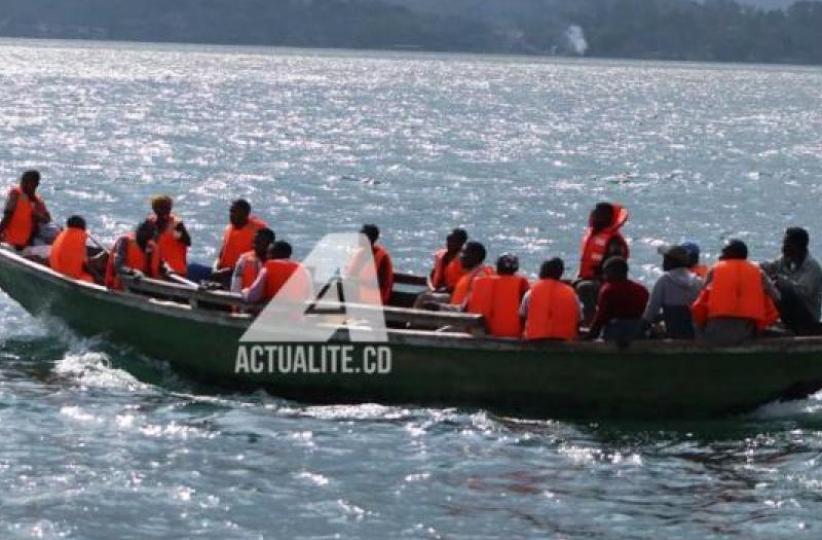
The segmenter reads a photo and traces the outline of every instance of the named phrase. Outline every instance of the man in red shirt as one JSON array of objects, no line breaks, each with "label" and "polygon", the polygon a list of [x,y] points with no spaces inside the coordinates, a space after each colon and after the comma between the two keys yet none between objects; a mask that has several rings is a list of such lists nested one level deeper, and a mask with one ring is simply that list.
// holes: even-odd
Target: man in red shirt
[{"label": "man in red shirt", "polygon": [[629,268],[626,260],[621,257],[611,257],[603,264],[603,272],[605,283],[599,292],[595,317],[591,327],[588,339],[597,339],[602,332],[604,340],[625,343],[638,336],[641,325],[641,319],[649,299],[649,292],[643,285],[628,279]]}]

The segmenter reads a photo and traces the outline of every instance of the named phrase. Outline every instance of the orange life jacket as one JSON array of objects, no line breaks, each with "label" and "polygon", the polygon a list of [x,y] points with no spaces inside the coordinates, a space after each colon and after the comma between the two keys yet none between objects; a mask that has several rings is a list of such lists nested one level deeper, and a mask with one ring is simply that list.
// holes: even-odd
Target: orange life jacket
[{"label": "orange life jacket", "polygon": [[476,278],[467,303],[467,312],[484,315],[487,330],[491,336],[518,338],[522,336],[522,326],[519,314],[519,310],[523,295],[529,290],[529,283],[524,277],[517,275],[496,275]]},{"label": "orange life jacket", "polygon": [[2,238],[3,241],[18,248],[22,248],[28,245],[34,232],[34,203],[22,190],[18,185],[9,189],[9,198],[16,193],[17,199],[17,203],[14,209],[11,219],[3,233]]},{"label": "orange life jacket", "polygon": [[580,314],[579,301],[575,291],[571,286],[559,281],[551,279],[540,279],[531,289],[524,335],[528,340],[550,339],[570,341],[577,338]]},{"label": "orange life jacket", "polygon": [[254,242],[254,238],[258,230],[268,227],[266,223],[255,216],[250,216],[247,224],[243,227],[237,228],[230,224],[226,226],[220,254],[219,263],[219,268],[234,268],[239,258],[243,253],[253,250]]},{"label": "orange life jacket", "polygon": [[615,239],[620,243],[623,257],[627,259],[629,255],[629,249],[627,243],[619,230],[627,221],[629,216],[627,208],[614,204],[614,218],[611,225],[595,233],[590,223],[582,242],[579,278],[589,280],[598,276],[609,244]]},{"label": "orange life jacket", "polygon": [[241,285],[243,289],[250,287],[256,280],[263,266],[263,261],[261,261],[254,250],[242,254],[237,263],[238,265],[242,265]]},{"label": "orange life jacket", "polygon": [[708,274],[709,268],[705,265],[696,265],[692,267],[691,266],[690,270],[693,274],[704,280]]},{"label": "orange life jacket", "polygon": [[87,240],[87,234],[85,230],[70,227],[63,230],[57,237],[52,245],[49,256],[49,264],[52,269],[73,279],[85,281],[94,282],[93,277],[85,271],[85,267],[87,260],[86,244]]},{"label": "orange life jacket", "polygon": [[494,272],[492,268],[486,265],[480,265],[480,266],[468,272],[460,278],[455,287],[450,300],[450,303],[456,305],[462,305],[466,300],[471,292],[474,283],[477,278],[490,276],[494,274]]},{"label": "orange life jacket", "polygon": [[458,253],[445,265],[445,256],[448,254],[447,249],[441,249],[436,252],[434,256],[434,266],[431,273],[431,282],[435,290],[443,287],[450,291],[452,291],[462,276],[464,276],[467,272],[463,267]]},{"label": "orange life jacket", "polygon": [[298,277],[288,286],[287,296],[288,300],[301,301],[307,300],[310,294],[310,284],[307,273],[301,263],[285,259],[273,259],[265,262],[264,267],[266,271],[265,300],[268,301],[275,297],[294,275]]},{"label": "orange life jacket", "polygon": [[377,284],[379,291],[369,289],[365,287],[360,286],[358,301],[363,303],[388,305],[392,293],[394,276],[393,265],[390,255],[384,247],[375,243],[372,248],[374,267],[370,268],[364,263],[364,251],[360,250],[354,255],[348,268],[348,274],[367,283],[373,278]]},{"label": "orange life jacket", "polygon": [[[157,245],[160,251],[160,255],[163,261],[176,273],[182,276],[186,276],[187,270],[187,258],[188,246],[179,239],[175,237],[175,228],[181,221],[172,214],[163,231],[159,231],[157,239]],[[156,224],[157,219],[155,215],[149,218],[149,219]]]},{"label": "orange life jacket", "polygon": [[755,322],[759,329],[766,328],[778,320],[777,308],[763,286],[763,277],[759,266],[745,260],[725,260],[718,263],[713,267],[711,281],[701,293],[692,306],[693,321],[699,326],[704,326],[711,318],[730,318],[749,319]]},{"label": "orange life jacket", "polygon": [[152,240],[147,247],[152,248],[150,259],[140,248],[135,239],[133,234],[129,234],[118,239],[110,253],[106,270],[105,283],[107,287],[119,290],[123,287],[114,265],[119,242],[126,242],[126,259],[124,263],[125,267],[143,272],[147,277],[156,278],[160,276],[160,271],[161,261],[156,244]]}]

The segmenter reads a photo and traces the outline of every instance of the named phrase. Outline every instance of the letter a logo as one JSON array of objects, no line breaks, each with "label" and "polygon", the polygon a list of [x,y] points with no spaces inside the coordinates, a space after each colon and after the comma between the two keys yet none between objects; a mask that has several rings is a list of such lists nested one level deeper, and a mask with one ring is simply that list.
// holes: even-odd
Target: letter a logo
[{"label": "letter a logo", "polygon": [[364,235],[356,233],[327,234],[315,247],[272,300],[259,315],[240,339],[241,343],[312,343],[325,342],[346,329],[351,342],[379,343],[388,341],[375,264],[369,241]]}]

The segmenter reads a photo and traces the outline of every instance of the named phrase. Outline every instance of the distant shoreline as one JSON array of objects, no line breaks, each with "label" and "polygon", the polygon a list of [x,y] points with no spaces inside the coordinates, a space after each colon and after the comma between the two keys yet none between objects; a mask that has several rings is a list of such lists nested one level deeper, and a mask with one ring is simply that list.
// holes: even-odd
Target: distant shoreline
[{"label": "distant shoreline", "polygon": [[457,57],[519,60],[523,62],[543,61],[569,64],[594,62],[605,65],[636,64],[662,68],[672,65],[681,68],[709,69],[714,68],[749,70],[758,67],[769,69],[792,68],[804,71],[822,71],[822,65],[806,63],[723,61],[691,60],[658,58],[562,55],[555,55],[520,52],[485,52],[450,50],[439,50],[419,48],[322,47],[281,45],[237,44],[185,41],[146,41],[138,40],[41,37],[15,36],[0,35],[0,47],[12,46],[16,43],[25,43],[30,45],[57,46],[62,43],[68,46],[84,47],[107,46],[142,46],[166,49],[207,49],[211,48],[228,52],[243,50],[260,53],[269,50],[274,50],[294,52],[310,52],[328,56],[340,54],[363,55],[370,53],[385,58],[385,55],[395,55],[399,58],[416,57],[423,58],[427,56],[434,57],[446,56]]}]

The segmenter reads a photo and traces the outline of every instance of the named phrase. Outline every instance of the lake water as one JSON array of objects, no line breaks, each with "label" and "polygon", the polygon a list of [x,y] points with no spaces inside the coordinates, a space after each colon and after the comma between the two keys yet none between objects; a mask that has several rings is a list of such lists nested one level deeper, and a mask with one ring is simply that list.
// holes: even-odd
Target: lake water
[{"label": "lake water", "polygon": [[[519,254],[525,271],[533,275],[542,259],[561,254],[574,269],[587,210],[598,200],[615,199],[629,206],[633,274],[650,284],[658,273],[658,244],[696,239],[711,258],[729,235],[746,239],[756,259],[776,256],[783,228],[799,223],[812,229],[812,248],[822,253],[822,69],[546,60],[520,58],[16,41],[1,41],[0,52],[0,175],[8,185],[28,166],[44,173],[42,192],[55,216],[83,213],[94,235],[108,242],[146,215],[151,194],[170,193],[195,238],[194,258],[209,262],[215,254],[230,199],[244,196],[302,256],[323,233],[352,230],[363,222],[377,222],[400,270],[423,272],[448,229],[461,224],[495,256],[506,249]],[[745,417],[704,424],[591,424],[499,418],[485,411],[378,406],[308,406],[265,395],[214,395],[170,371],[165,364],[100,341],[77,339],[54,322],[34,320],[3,295],[0,312],[0,538],[377,538],[676,538],[822,538],[822,395],[791,404],[774,404]]]}]

